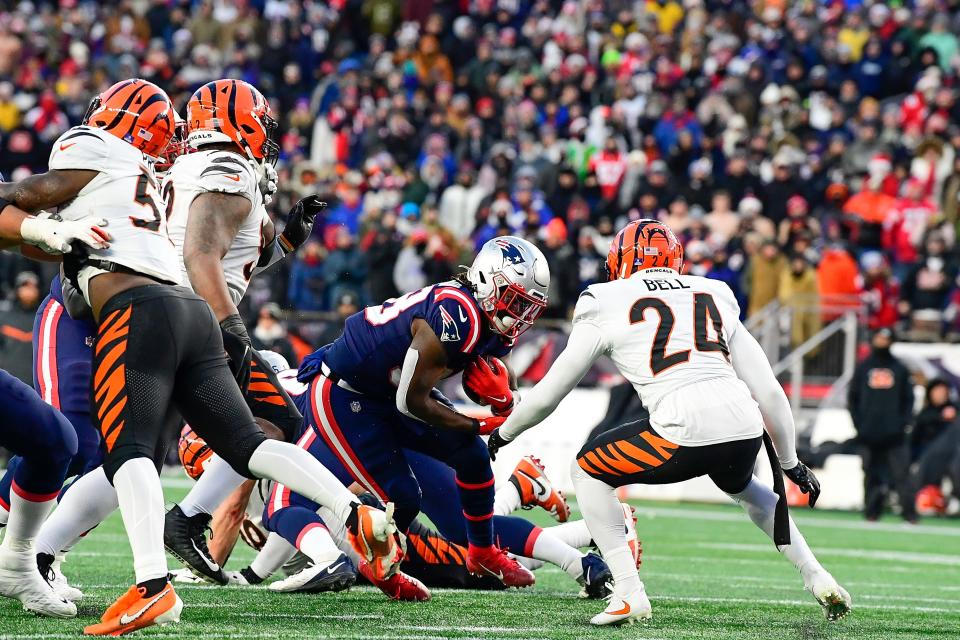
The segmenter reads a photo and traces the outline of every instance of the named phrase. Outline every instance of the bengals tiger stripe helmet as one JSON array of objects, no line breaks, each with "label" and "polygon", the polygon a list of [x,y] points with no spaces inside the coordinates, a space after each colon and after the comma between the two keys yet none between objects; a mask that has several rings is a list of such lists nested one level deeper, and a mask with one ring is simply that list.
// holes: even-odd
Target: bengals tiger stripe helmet
[{"label": "bengals tiger stripe helmet", "polygon": [[626,279],[638,271],[653,268],[667,268],[682,273],[683,259],[683,247],[669,227],[654,219],[640,219],[630,223],[620,231],[612,241],[605,265],[607,280]]},{"label": "bengals tiger stripe helmet", "polygon": [[82,122],[89,126],[99,128],[127,142],[147,155],[155,158],[162,156],[175,132],[175,110],[170,99],[164,91],[151,82],[141,79],[128,79],[115,84],[92,100]]},{"label": "bengals tiger stripe helmet", "polygon": [[188,476],[196,480],[203,474],[207,461],[213,456],[213,451],[206,442],[195,433],[189,425],[185,425],[181,431],[178,446],[178,457]]},{"label": "bengals tiger stripe helmet", "polygon": [[214,143],[230,142],[239,145],[248,157],[259,165],[267,164],[275,165],[279,155],[279,145],[271,139],[278,123],[272,118],[270,104],[255,87],[241,80],[221,79],[204,84],[192,95],[187,105],[188,145],[195,148]]}]

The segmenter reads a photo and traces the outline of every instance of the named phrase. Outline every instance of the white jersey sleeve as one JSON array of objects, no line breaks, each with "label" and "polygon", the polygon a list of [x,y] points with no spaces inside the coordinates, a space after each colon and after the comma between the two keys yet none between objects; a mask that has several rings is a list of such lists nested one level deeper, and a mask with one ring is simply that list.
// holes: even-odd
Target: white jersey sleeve
[{"label": "white jersey sleeve", "polygon": [[762,348],[753,336],[738,322],[730,344],[734,367],[740,379],[744,381],[758,405],[774,444],[782,469],[791,469],[797,465],[795,426],[791,407],[782,387],[776,377]]},{"label": "white jersey sleeve", "polygon": [[[91,260],[114,263],[165,282],[176,284],[180,283],[180,271],[175,250],[167,236],[163,202],[152,161],[136,148],[120,139],[95,127],[79,126],[68,130],[54,143],[49,162],[50,170],[86,170],[98,172],[96,176],[82,188],[75,198],[59,209],[58,213],[64,220],[77,220],[89,215],[107,219],[107,230],[112,238],[109,248],[90,251]],[[88,265],[79,273],[80,287],[86,298],[88,281],[103,270]]]},{"label": "white jersey sleeve", "polygon": [[567,345],[541,381],[529,392],[525,394],[522,400],[500,428],[501,437],[509,441],[527,429],[538,424],[552,413],[563,399],[585,375],[598,357],[606,352],[607,348],[600,325],[600,309],[598,300],[588,289],[580,296],[574,312],[573,325]]},{"label": "white jersey sleeve", "polygon": [[179,255],[182,282],[186,285],[190,284],[182,256],[191,205],[198,196],[205,193],[222,193],[241,196],[250,201],[250,210],[222,261],[224,275],[234,303],[240,303],[267,239],[265,235],[270,219],[263,205],[256,174],[250,162],[238,154],[220,150],[197,152],[178,157],[165,178],[163,190],[167,202],[169,233]]}]

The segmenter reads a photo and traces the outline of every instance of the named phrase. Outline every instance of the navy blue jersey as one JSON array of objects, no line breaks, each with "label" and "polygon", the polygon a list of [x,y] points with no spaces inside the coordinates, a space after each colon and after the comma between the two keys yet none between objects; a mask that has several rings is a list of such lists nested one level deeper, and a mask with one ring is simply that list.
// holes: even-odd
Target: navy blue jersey
[{"label": "navy blue jersey", "polygon": [[[361,393],[394,400],[403,362],[412,341],[411,325],[415,319],[422,318],[432,327],[444,348],[447,358],[447,368],[452,372],[460,372],[477,356],[505,356],[513,345],[489,330],[481,310],[471,293],[459,283],[452,281],[427,287],[388,301],[382,305],[369,307],[348,318],[342,336],[319,355],[332,371]],[[306,378],[311,377],[310,367],[300,367]]]}]

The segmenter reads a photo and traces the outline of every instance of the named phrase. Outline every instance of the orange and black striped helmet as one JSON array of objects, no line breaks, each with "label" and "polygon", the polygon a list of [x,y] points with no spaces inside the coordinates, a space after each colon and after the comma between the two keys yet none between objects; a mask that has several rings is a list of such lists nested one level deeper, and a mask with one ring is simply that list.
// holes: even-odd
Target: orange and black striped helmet
[{"label": "orange and black striped helmet", "polygon": [[209,82],[198,89],[190,99],[187,105],[188,142],[194,149],[209,143],[231,142],[240,146],[249,158],[257,162],[275,164],[279,155],[279,145],[271,139],[278,124],[272,117],[270,105],[263,95],[253,86],[241,80],[223,79]]},{"label": "orange and black striped helmet", "polygon": [[630,223],[620,231],[612,241],[605,265],[607,280],[624,279],[638,271],[653,268],[668,268],[681,273],[683,262],[683,247],[670,228],[655,219],[640,219]]},{"label": "orange and black striped helmet", "polygon": [[188,476],[195,480],[199,478],[204,472],[204,466],[214,453],[207,443],[195,433],[189,425],[185,425],[181,431],[178,446],[178,457]]},{"label": "orange and black striped helmet", "polygon": [[158,158],[163,154],[175,132],[175,110],[168,95],[154,83],[141,79],[130,79],[116,83],[91,101],[83,121],[86,125],[102,129],[132,145],[147,155]]}]

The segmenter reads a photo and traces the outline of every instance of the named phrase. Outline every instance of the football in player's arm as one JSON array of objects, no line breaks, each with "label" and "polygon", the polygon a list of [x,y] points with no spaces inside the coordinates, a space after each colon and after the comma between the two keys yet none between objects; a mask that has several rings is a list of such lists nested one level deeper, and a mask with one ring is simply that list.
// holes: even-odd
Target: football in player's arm
[{"label": "football in player's arm", "polygon": [[[403,363],[397,393],[397,407],[400,412],[413,417],[435,427],[468,433],[484,435],[488,434],[505,420],[505,415],[476,419],[460,413],[431,397],[431,393],[447,372],[447,356],[443,345],[434,330],[425,320],[418,318],[412,324],[411,330],[413,338]],[[506,379],[505,365],[500,364]],[[510,392],[509,387],[505,385],[505,394]],[[510,403],[512,407],[512,394],[509,394]]]}]

